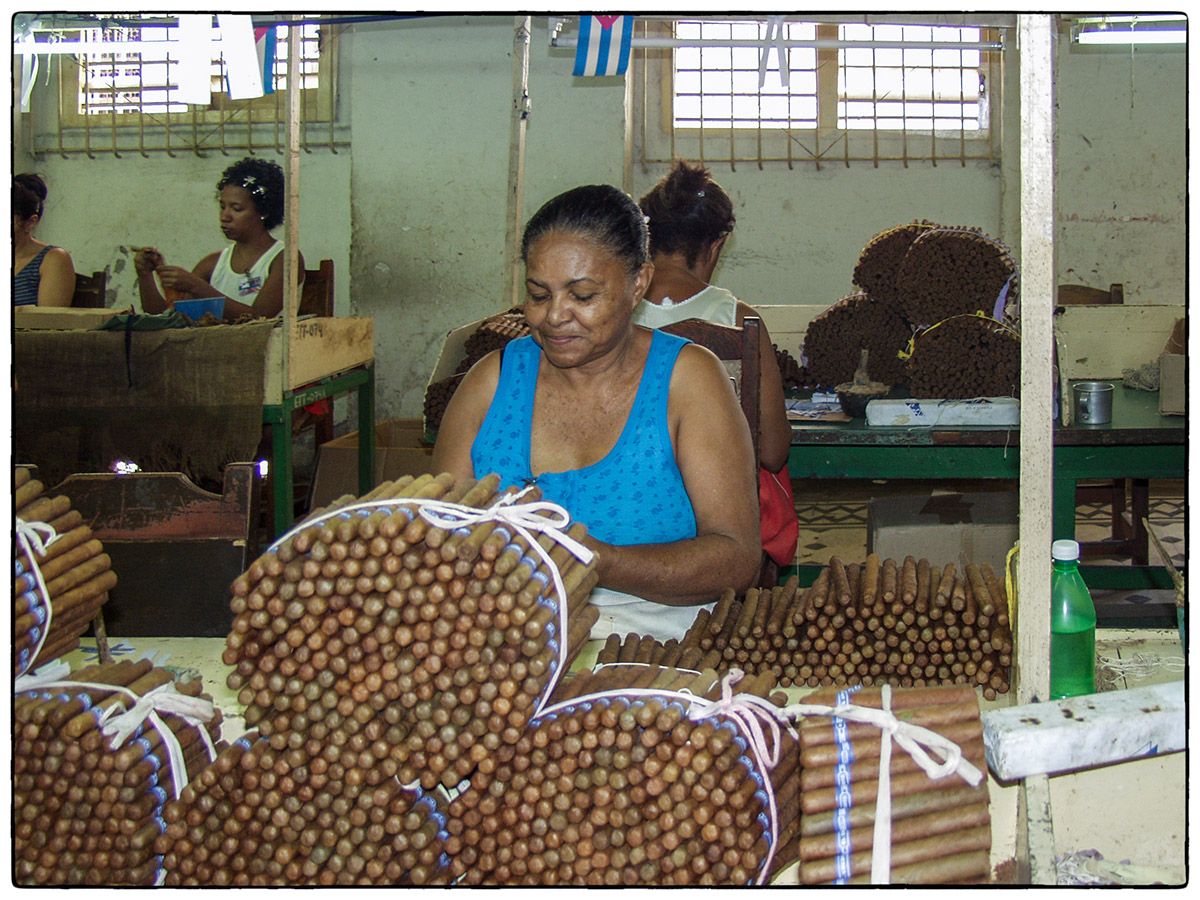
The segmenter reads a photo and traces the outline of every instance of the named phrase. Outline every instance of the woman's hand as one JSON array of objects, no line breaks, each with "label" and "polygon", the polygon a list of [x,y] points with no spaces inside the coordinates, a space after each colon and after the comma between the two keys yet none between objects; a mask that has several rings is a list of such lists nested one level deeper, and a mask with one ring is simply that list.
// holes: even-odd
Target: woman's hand
[{"label": "woman's hand", "polygon": [[179,293],[189,294],[195,297],[204,297],[213,293],[213,289],[209,283],[185,268],[166,265],[159,265],[156,270],[164,290]]},{"label": "woman's hand", "polygon": [[135,269],[139,276],[147,275],[166,264],[163,255],[157,249],[148,247],[139,249],[134,257]]}]

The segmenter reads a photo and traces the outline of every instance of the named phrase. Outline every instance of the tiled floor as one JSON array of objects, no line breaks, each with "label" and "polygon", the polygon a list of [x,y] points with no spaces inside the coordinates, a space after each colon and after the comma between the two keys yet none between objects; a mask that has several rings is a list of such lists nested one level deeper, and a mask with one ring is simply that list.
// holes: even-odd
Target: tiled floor
[{"label": "tiled floor", "polygon": [[[872,498],[926,493],[922,485],[898,481],[854,481],[798,480],[793,483],[800,529],[796,560],[798,564],[825,564],[834,554],[848,561],[864,559],[867,547],[868,503]],[[1185,509],[1182,482],[1156,481],[1151,484],[1150,522],[1177,566],[1185,563]],[[1083,541],[1108,537],[1109,509],[1095,502],[1077,505],[1077,537]],[[946,482],[939,490],[957,490],[965,493],[1017,490],[1011,482],[981,481]],[[1159,564],[1158,556],[1152,545],[1150,552],[1152,564]],[[1095,562],[1129,562],[1114,558]]]}]

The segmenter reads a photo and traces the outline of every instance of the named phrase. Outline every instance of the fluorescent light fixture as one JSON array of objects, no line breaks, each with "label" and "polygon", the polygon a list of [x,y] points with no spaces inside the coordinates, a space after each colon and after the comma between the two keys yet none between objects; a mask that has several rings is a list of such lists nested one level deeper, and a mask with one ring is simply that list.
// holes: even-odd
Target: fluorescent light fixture
[{"label": "fluorescent light fixture", "polygon": [[1169,44],[1187,44],[1187,18],[1181,15],[1125,15],[1076,19],[1072,26],[1072,38],[1077,44],[1090,45]]}]

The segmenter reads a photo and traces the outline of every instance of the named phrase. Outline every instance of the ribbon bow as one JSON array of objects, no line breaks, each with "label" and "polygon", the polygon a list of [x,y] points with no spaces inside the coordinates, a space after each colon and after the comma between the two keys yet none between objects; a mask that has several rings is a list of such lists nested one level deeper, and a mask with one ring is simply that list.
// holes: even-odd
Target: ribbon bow
[{"label": "ribbon bow", "polygon": [[[778,841],[778,814],[769,773],[779,761],[779,722],[784,723],[792,735],[798,737],[785,712],[761,697],[745,693],[733,694],[732,686],[744,676],[743,670],[734,668],[721,679],[721,697],[716,700],[707,700],[688,691],[657,690],[652,688],[630,688],[583,695],[560,702],[539,712],[531,721],[531,726],[540,717],[552,715],[605,697],[627,698],[636,697],[680,702],[685,705],[685,713],[693,722],[725,715],[731,718],[741,730],[760,770],[767,801],[770,836],[769,849],[755,881],[761,885],[769,872]],[[773,738],[768,743],[762,725],[767,725]]]},{"label": "ribbon bow", "polygon": [[[890,709],[891,687],[885,683],[881,688],[881,709],[842,703],[833,707],[816,705],[798,704],[787,707],[784,712],[790,716],[829,715],[851,721],[863,722],[878,727],[887,739],[881,740],[879,770],[873,838],[874,853],[872,859],[871,879],[873,884],[887,884],[890,878],[891,814],[890,766],[891,745],[893,740],[912,758],[931,779],[937,780],[956,773],[973,787],[981,782],[983,775],[973,764],[963,758],[961,748],[954,742],[926,728],[898,720]],[[941,762],[934,761],[933,756],[940,756]]]},{"label": "ribbon bow", "polygon": [[115,705],[107,708],[101,715],[98,722],[104,736],[113,736],[109,746],[115,750],[146,720],[158,731],[167,750],[171,768],[174,795],[177,800],[188,780],[183,751],[175,734],[161,718],[159,712],[175,714],[198,730],[211,762],[216,756],[216,748],[203,724],[214,717],[214,704],[209,700],[180,694],[172,683],[164,684],[140,696],[126,686],[63,680],[45,680],[49,672],[44,668],[18,691],[49,688],[117,692],[133,700],[133,705],[127,710]]}]

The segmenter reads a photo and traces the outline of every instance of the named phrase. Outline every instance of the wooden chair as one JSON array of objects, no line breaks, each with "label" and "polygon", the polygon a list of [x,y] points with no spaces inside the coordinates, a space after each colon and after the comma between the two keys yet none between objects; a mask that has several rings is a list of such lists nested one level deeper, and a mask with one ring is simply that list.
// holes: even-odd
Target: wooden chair
[{"label": "wooden chair", "polygon": [[[757,317],[745,317],[742,327],[725,326],[696,319],[690,319],[664,326],[660,330],[681,336],[709,349],[731,369],[736,369],[736,376],[731,374],[742,410],[747,420],[751,436],[756,470],[759,456],[760,430],[760,369],[761,319]],[[755,585],[762,588],[773,588],[779,581],[778,567],[764,551]]]},{"label": "wooden chair", "polygon": [[[334,313],[334,263],[332,259],[323,259],[315,270],[305,269],[298,315],[313,315],[321,317],[332,317]],[[334,438],[334,420],[331,400],[328,413],[317,415],[313,420],[316,442],[318,447]]]},{"label": "wooden chair", "polygon": [[760,361],[761,319],[757,317],[746,317],[741,328],[716,324],[697,319],[690,319],[664,326],[660,330],[686,338],[712,351],[718,358],[727,363],[738,363],[737,376],[733,379],[741,407],[749,425],[754,449],[754,459],[758,459],[760,436]]},{"label": "wooden chair", "polygon": [[75,274],[75,288],[70,307],[77,308],[104,308],[106,304],[106,294],[107,270],[98,270],[90,276],[79,273]]},{"label": "wooden chair", "polygon": [[316,270],[305,269],[301,292],[298,315],[313,315],[331,318],[334,314],[334,262],[330,259],[323,259]]},{"label": "wooden chair", "polygon": [[225,637],[232,623],[229,586],[257,555],[255,536],[261,480],[256,462],[239,462],[226,465],[222,495],[203,490],[181,473],[85,473],[68,476],[53,491],[66,496],[104,547],[118,580],[104,608],[104,623],[112,637],[167,636]]}]

